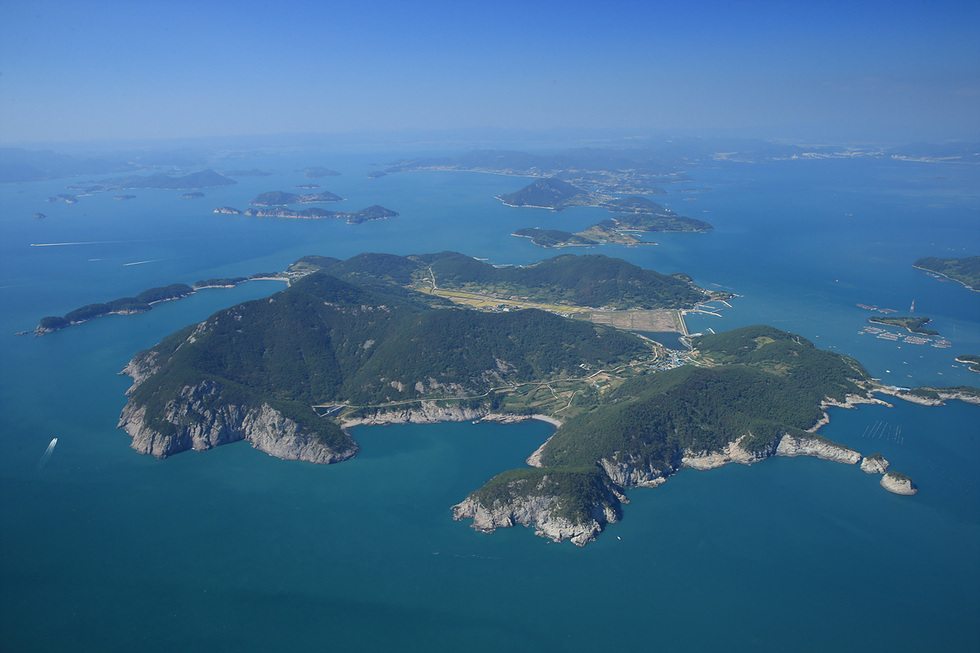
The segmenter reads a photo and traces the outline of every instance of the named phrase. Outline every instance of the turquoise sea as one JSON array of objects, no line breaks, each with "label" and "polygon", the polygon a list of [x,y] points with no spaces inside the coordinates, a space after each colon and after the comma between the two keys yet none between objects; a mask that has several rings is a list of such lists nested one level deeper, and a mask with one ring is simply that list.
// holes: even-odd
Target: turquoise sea
[{"label": "turquoise sea", "polygon": [[[976,650],[980,647],[980,407],[954,402],[938,409],[909,404],[832,410],[823,434],[865,453],[880,452],[921,487],[916,497],[892,496],[858,468],[809,458],[779,459],[703,472],[683,470],[660,488],[631,490],[623,519],[585,549],[549,543],[521,527],[484,535],[452,520],[449,508],[497,472],[516,466],[552,432],[547,423],[410,425],[354,429],[363,451],[352,461],[326,467],[274,459],[241,443],[160,461],[134,453],[116,425],[130,379],[117,374],[136,352],[224,307],[278,291],[282,284],[269,281],[201,292],[141,315],[107,317],[40,338],[14,336],[46,316],[170,283],[279,270],[306,253],[345,257],[367,250],[407,254],[453,249],[500,264],[533,262],[556,254],[508,234],[523,226],[581,229],[608,214],[588,207],[561,212],[503,207],[492,196],[519,189],[525,179],[474,173],[412,172],[368,180],[365,174],[397,154],[293,151],[212,162],[216,170],[258,168],[275,172],[183,201],[178,191],[129,191],[137,198],[116,202],[111,193],[81,197],[76,205],[44,202],[76,179],[0,186],[0,649],[6,651],[607,650],[613,647],[683,651]],[[864,160],[819,160],[692,169],[690,181],[653,200],[716,225],[713,233],[656,235],[657,246],[592,249],[664,272],[688,271],[702,287],[727,289],[741,295],[717,316],[690,317],[692,331],[768,323],[859,359],[874,376],[899,385],[980,385],[980,377],[952,359],[958,354],[980,354],[980,295],[911,268],[917,257],[980,255],[980,171],[976,166]],[[299,169],[320,164],[343,172],[318,183],[348,200],[332,206],[356,209],[378,203],[401,213],[396,219],[350,226],[338,221],[277,220],[213,214],[215,206],[245,207],[257,193],[308,183]],[[948,349],[886,341],[859,334],[871,314],[858,303],[908,311],[911,301],[953,345]]]}]

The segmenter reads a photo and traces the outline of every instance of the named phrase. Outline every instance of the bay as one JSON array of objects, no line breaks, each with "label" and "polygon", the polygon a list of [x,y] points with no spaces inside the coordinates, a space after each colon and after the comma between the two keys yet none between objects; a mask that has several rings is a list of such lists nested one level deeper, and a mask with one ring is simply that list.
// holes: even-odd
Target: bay
[{"label": "bay", "polygon": [[[521,178],[457,172],[417,172],[366,178],[383,153],[285,152],[233,164],[275,172],[183,201],[175,191],[133,191],[135,199],[119,202],[104,194],[81,197],[76,205],[43,202],[66,188],[65,180],[0,186],[0,365],[0,499],[0,642],[6,650],[297,650],[329,646],[344,650],[585,649],[656,645],[678,650],[855,650],[887,645],[913,650],[974,650],[980,641],[980,492],[972,463],[978,455],[978,407],[955,403],[938,409],[906,404],[834,410],[822,434],[865,453],[880,452],[921,487],[916,497],[894,497],[857,468],[808,458],[779,459],[703,472],[684,470],[659,489],[631,489],[623,520],[585,549],[547,543],[522,527],[483,535],[451,519],[449,508],[498,471],[516,466],[552,432],[544,423],[411,425],[354,429],[363,452],[349,462],[325,467],[275,460],[242,443],[159,461],[135,454],[115,425],[129,380],[116,374],[136,352],[224,307],[281,289],[274,281],[204,291],[137,316],[110,316],[40,338],[12,336],[43,317],[170,283],[280,269],[306,253],[345,257],[367,250],[404,254],[453,249],[500,264],[524,264],[555,254],[508,234],[525,226],[578,230],[608,215],[591,207],[560,212],[504,207],[492,197],[524,186]],[[964,256],[980,252],[980,174],[971,166],[881,161],[793,161],[689,171],[695,181],[655,200],[716,225],[714,233],[652,235],[659,245],[572,250],[621,257],[663,272],[687,271],[702,286],[741,294],[719,313],[688,318],[693,330],[766,323],[805,335],[819,346],[856,356],[873,375],[896,384],[976,384],[976,374],[951,360],[959,353],[980,353],[980,295],[911,268],[920,256]],[[218,205],[245,206],[257,193],[308,183],[300,169],[321,164],[345,173],[317,182],[346,199],[325,208],[356,209],[378,203],[401,213],[396,219],[353,226],[337,221],[276,220],[211,213]],[[858,302],[905,310],[913,301],[953,345],[949,350],[883,341],[859,334],[870,315]],[[42,467],[41,458],[54,437],[59,443]]]}]

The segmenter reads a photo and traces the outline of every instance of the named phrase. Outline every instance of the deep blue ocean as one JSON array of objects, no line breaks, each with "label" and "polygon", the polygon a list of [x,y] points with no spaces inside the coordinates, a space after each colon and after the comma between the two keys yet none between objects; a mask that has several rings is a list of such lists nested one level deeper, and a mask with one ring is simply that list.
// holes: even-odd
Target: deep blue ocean
[{"label": "deep blue ocean", "polygon": [[[410,425],[353,429],[362,453],[350,462],[327,466],[277,460],[240,443],[160,461],[134,453],[116,424],[130,380],[117,374],[135,353],[226,306],[279,291],[283,284],[266,280],[205,291],[139,315],[105,317],[40,338],[13,334],[33,328],[40,318],[172,283],[281,270],[303,254],[345,257],[366,251],[402,254],[455,250],[500,264],[526,264],[557,254],[508,235],[521,226],[578,230],[609,215],[597,208],[558,212],[504,207],[492,196],[522,188],[525,179],[474,173],[412,171],[369,180],[367,173],[398,155],[297,151],[212,162],[216,170],[255,168],[275,172],[183,201],[179,191],[126,191],[136,198],[119,202],[109,193],[81,197],[76,205],[44,201],[82,179],[0,185],[0,649],[5,651],[532,650],[812,651],[876,649],[970,651],[980,650],[980,407],[956,402],[935,409],[906,403],[832,410],[822,434],[865,453],[880,452],[921,488],[914,498],[891,495],[855,467],[809,458],[779,458],[704,472],[683,470],[659,489],[631,489],[623,520],[586,548],[548,543],[523,527],[482,534],[451,520],[450,507],[499,471],[518,466],[553,430],[545,423]],[[616,255],[661,272],[688,272],[700,286],[739,294],[720,314],[688,317],[692,331],[765,323],[802,334],[820,346],[854,356],[875,376],[898,385],[980,385],[980,377],[952,359],[959,354],[980,354],[980,294],[912,268],[915,258],[980,255],[980,170],[976,166],[863,160],[823,160],[691,169],[693,179],[651,199],[716,226],[711,233],[647,235],[658,245],[565,250]],[[256,194],[310,183],[299,170],[319,164],[344,173],[316,182],[348,200],[327,207],[357,209],[377,203],[400,212],[398,218],[352,226],[336,220],[282,220],[213,214],[215,206],[245,207]],[[882,340],[860,332],[872,314],[858,303],[907,312],[913,302],[953,346],[944,348]]]}]

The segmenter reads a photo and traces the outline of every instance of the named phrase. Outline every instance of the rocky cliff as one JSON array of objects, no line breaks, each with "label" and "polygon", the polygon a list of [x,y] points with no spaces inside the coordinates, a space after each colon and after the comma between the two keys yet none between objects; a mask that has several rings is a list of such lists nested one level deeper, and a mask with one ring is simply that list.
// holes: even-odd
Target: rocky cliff
[{"label": "rocky cliff", "polygon": [[785,434],[780,440],[775,453],[781,456],[812,456],[823,459],[849,464],[858,464],[862,458],[861,454],[844,446],[818,436],[796,436]]},{"label": "rocky cliff", "polygon": [[[128,403],[122,412],[118,425],[132,437],[132,448],[141,453],[150,454],[160,459],[188,450],[204,451],[219,445],[242,440],[250,442],[253,447],[279,458],[325,464],[337,462],[353,457],[359,449],[353,440],[349,440],[349,446],[337,449],[321,442],[317,435],[284,416],[265,402],[254,407],[221,401],[221,385],[211,380],[202,380],[198,385],[183,387],[164,409],[162,422],[151,424],[146,418],[146,407]],[[145,365],[131,363],[126,369],[137,381],[148,374]]]}]

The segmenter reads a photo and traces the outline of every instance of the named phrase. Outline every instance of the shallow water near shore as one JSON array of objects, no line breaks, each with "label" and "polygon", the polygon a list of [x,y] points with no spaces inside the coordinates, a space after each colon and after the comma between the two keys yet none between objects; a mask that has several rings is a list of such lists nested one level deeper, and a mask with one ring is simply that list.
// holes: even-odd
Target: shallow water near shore
[{"label": "shallow water near shore", "polygon": [[[500,650],[583,650],[658,645],[675,650],[975,649],[980,642],[980,485],[973,465],[980,454],[979,407],[955,402],[937,409],[904,403],[833,410],[821,434],[866,454],[878,451],[921,487],[914,497],[892,496],[856,467],[808,458],[782,458],[706,471],[683,470],[658,489],[630,489],[623,519],[584,549],[547,542],[521,527],[483,534],[451,519],[450,507],[499,471],[518,466],[553,430],[547,423],[406,425],[354,428],[361,454],[332,467],[276,460],[241,443],[159,461],[130,451],[125,433],[114,429],[130,380],[117,374],[136,352],[228,305],[269,295],[282,285],[265,281],[200,292],[135,316],[110,316],[40,338],[12,336],[46,316],[175,282],[279,270],[306,253],[345,257],[364,251],[415,253],[453,249],[500,264],[533,262],[555,254],[508,234],[520,227],[579,229],[608,215],[597,208],[555,212],[504,207],[492,196],[519,189],[524,179],[471,173],[420,172],[365,178],[377,157],[292,154],[254,162],[274,177],[241,178],[238,186],[205,190],[205,199],[179,200],[179,192],[136,191],[133,201],[88,195],[74,205],[44,203],[44,198],[65,191],[66,180],[0,186],[4,238],[0,239],[0,506],[0,645],[6,650],[302,650],[329,646],[344,650]],[[980,295],[910,268],[920,256],[965,256],[980,253],[980,173],[968,166],[856,161],[817,161],[693,170],[691,186],[711,191],[652,198],[716,226],[714,233],[648,235],[659,245],[562,250],[618,256],[663,272],[687,271],[702,286],[741,294],[720,315],[688,316],[691,331],[765,323],[804,335],[820,347],[853,355],[875,376],[899,385],[978,385],[978,376],[952,360],[957,354],[980,353]],[[345,174],[318,182],[348,200],[327,208],[355,209],[378,203],[402,214],[393,220],[350,226],[338,221],[274,220],[212,214],[213,207],[244,205],[260,192],[302,184],[305,165],[327,165]],[[872,314],[857,303],[906,310],[912,301],[952,345],[949,349],[884,341],[859,333]],[[38,465],[54,437],[59,439],[44,466]]]}]

